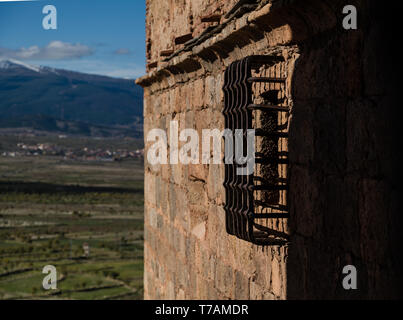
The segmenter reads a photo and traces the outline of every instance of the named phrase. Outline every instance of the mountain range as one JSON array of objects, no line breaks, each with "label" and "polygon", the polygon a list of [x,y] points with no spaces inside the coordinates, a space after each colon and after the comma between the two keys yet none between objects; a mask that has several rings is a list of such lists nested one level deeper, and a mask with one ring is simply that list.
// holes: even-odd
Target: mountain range
[{"label": "mountain range", "polygon": [[2,60],[0,64],[0,128],[17,128],[21,127],[39,130],[89,135],[141,135],[143,118],[143,93],[142,88],[136,85],[133,80],[128,80],[88,74],[47,67],[37,67],[14,60]]}]

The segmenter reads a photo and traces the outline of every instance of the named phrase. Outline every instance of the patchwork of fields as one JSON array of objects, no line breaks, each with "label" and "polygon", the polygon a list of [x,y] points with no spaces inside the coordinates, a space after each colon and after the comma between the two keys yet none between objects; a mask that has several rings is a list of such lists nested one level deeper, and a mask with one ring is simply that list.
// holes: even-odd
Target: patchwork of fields
[{"label": "patchwork of fields", "polygon": [[[114,162],[66,160],[62,157],[41,156],[37,157],[0,157],[0,299],[143,299],[143,162],[139,160],[129,160]],[[42,281],[45,276],[42,272],[44,265],[54,265],[57,269],[57,289],[47,291],[42,288]],[[89,244],[89,254],[87,257],[83,248],[84,243]]]}]

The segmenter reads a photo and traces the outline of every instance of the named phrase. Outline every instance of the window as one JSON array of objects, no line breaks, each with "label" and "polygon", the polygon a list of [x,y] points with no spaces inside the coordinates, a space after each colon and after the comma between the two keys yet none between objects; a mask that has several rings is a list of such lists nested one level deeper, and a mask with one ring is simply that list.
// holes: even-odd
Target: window
[{"label": "window", "polygon": [[233,164],[225,163],[225,179],[224,184],[226,196],[225,210],[226,216],[226,228],[228,233],[244,240],[260,245],[279,245],[287,243],[287,236],[280,224],[284,224],[289,215],[287,199],[288,183],[288,127],[290,106],[288,105],[284,58],[276,56],[251,56],[234,62],[225,70],[224,91],[224,107],[225,127],[232,131],[232,139],[235,139],[235,133],[237,129],[241,129],[243,133],[245,155],[247,140],[247,129],[255,129],[255,165],[254,172],[249,175],[238,175],[237,170],[241,165],[237,164],[233,156]]}]

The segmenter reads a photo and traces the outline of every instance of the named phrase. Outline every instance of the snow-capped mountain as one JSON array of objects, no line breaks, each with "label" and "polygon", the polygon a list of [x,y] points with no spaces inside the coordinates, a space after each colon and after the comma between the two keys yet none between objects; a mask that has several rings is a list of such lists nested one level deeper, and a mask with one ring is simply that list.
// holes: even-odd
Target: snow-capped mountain
[{"label": "snow-capped mountain", "polygon": [[5,60],[0,60],[0,70],[3,69],[3,70],[12,69],[16,69],[20,68],[33,71],[33,72],[42,73],[50,73],[59,74],[57,70],[57,69],[51,67],[43,66],[36,66],[29,64],[23,62],[18,60],[12,59],[9,59]]},{"label": "snow-capped mountain", "polygon": [[76,121],[93,125],[100,125],[113,126],[142,124],[142,89],[131,80],[113,78],[39,66],[33,66],[17,60],[8,59],[0,61],[0,127],[12,122],[18,124],[19,119],[38,115],[68,121]]},{"label": "snow-capped mountain", "polygon": [[31,70],[35,72],[39,72],[41,71],[41,67],[38,67],[24,63],[20,61],[12,59],[8,59],[6,60],[0,60],[0,69],[8,69],[19,68],[23,68]]}]

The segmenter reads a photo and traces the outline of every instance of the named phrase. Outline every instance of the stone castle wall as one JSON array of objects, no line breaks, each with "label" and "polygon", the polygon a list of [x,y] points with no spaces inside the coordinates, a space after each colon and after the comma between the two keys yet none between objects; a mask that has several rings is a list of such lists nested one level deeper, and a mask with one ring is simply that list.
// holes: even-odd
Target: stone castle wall
[{"label": "stone castle wall", "polygon": [[[179,131],[185,128],[196,128],[201,138],[203,129],[224,129],[222,85],[225,68],[233,61],[255,54],[276,54],[285,57],[285,66],[278,76],[286,76],[290,99],[293,105],[290,120],[289,156],[290,188],[289,195],[290,215],[289,224],[277,226],[291,235],[291,245],[266,247],[256,246],[227,234],[225,227],[224,165],[168,165],[152,166],[145,160],[145,271],[144,282],[146,299],[260,299],[311,298],[371,298],[397,295],[397,260],[393,259],[398,237],[395,228],[401,221],[394,220],[398,197],[394,175],[393,149],[387,137],[393,134],[394,125],[385,126],[388,120],[384,110],[388,108],[386,96],[386,82],[379,75],[382,62],[375,52],[380,36],[378,26],[363,15],[359,31],[345,31],[341,25],[343,1],[262,1],[258,7],[229,19],[221,17],[223,27],[189,49],[181,51],[186,45],[174,45],[174,38],[190,32],[197,38],[210,23],[199,23],[200,16],[220,12],[224,14],[238,1],[147,0],[147,58],[149,63],[158,61],[158,66],[149,67],[147,76],[137,80],[145,89],[144,100],[145,138],[151,129],[160,128],[168,133],[171,119],[179,122]],[[355,264],[359,273],[359,291],[346,291],[341,288],[342,268],[348,264]],[[374,10],[369,1],[350,1],[366,12]],[[170,48],[179,51],[166,61],[159,53]],[[146,153],[151,144],[146,142]]]},{"label": "stone castle wall", "polygon": [[207,27],[212,25],[212,23],[202,23],[201,18],[212,14],[228,12],[231,7],[235,4],[236,0],[219,1],[211,0],[198,0],[194,1],[180,0],[156,1],[147,1],[146,29],[147,35],[147,58],[148,62],[158,61],[160,57],[160,52],[164,50],[174,49],[175,50],[180,49],[184,45],[175,45],[174,38],[187,34],[192,33],[194,37],[199,36]]}]

